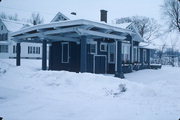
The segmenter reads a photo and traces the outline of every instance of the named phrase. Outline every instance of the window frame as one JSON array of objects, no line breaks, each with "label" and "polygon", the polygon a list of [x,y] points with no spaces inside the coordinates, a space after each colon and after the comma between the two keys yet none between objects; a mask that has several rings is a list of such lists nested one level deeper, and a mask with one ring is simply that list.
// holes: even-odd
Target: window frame
[{"label": "window frame", "polygon": [[[97,43],[93,42],[95,43],[91,43],[89,44],[90,48],[89,47],[90,54],[97,54]],[[95,45],[95,52],[92,52],[91,50],[91,46],[94,45]]]},{"label": "window frame", "polygon": [[[108,63],[115,63],[116,61],[116,47],[114,43],[110,43],[112,44],[108,44],[109,49],[108,50]],[[111,57],[110,59],[111,55],[111,49],[112,45],[114,48],[114,54],[113,52],[114,55],[114,59],[113,57],[114,61],[111,61]]]},{"label": "window frame", "polygon": [[133,47],[133,60],[134,62],[138,62],[138,48],[137,47]]},{"label": "window frame", "polygon": [[[8,53],[9,49],[8,51],[8,45],[0,45],[0,53]],[[2,48],[2,46],[3,46],[3,47]]]},{"label": "window frame", "polygon": [[[107,52],[107,43],[100,43],[100,51],[103,52]],[[103,44],[105,49],[103,51],[102,46]]]},{"label": "window frame", "polygon": [[[130,48],[131,44],[127,43],[122,43],[122,50],[121,48],[122,52],[122,60],[125,64],[126,63],[130,62],[130,53],[131,55]],[[126,54],[127,56],[127,61],[126,58]]]},{"label": "window frame", "polygon": [[138,62],[141,62],[141,50],[142,49],[138,48]]},{"label": "window frame", "polygon": [[[69,54],[69,43],[68,42],[64,42],[62,43],[61,44],[61,63],[69,63],[69,57],[70,59]],[[67,52],[68,50],[67,55],[67,61],[62,61],[64,60],[63,57],[64,59],[63,55],[64,57],[63,45],[68,45],[67,48],[68,46]]]},{"label": "window frame", "polygon": [[16,54],[17,52],[17,50],[16,45],[13,45],[13,54]]},{"label": "window frame", "polygon": [[143,62],[146,63],[147,61],[147,50],[145,49],[143,49]]}]

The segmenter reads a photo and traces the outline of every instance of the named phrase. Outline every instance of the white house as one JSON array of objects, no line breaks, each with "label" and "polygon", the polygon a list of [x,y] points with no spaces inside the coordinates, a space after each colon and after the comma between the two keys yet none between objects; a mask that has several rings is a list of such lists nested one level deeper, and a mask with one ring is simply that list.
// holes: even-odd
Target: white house
[{"label": "white house", "polygon": [[[13,32],[17,31],[25,27],[31,26],[28,24],[23,22],[10,20],[2,19],[0,19],[0,58],[15,58],[16,56],[16,44],[15,42],[11,40],[10,33]],[[27,58],[40,59],[42,56],[41,52],[42,46],[42,44],[26,43],[22,43],[21,46],[21,58]]]}]

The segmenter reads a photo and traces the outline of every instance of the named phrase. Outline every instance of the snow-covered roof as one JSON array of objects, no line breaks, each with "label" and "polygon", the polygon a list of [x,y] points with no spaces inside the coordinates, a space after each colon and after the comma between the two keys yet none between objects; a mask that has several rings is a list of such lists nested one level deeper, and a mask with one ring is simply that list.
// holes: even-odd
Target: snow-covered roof
[{"label": "snow-covered roof", "polygon": [[122,24],[114,24],[112,25],[125,29],[129,28],[127,27],[129,26],[133,23],[124,23]]},{"label": "snow-covered roof", "polygon": [[153,49],[157,49],[157,46],[154,44],[153,43],[141,42],[140,44],[139,42],[139,47],[142,48]]},{"label": "snow-covered roof", "polygon": [[57,22],[54,22],[46,24],[35,25],[35,26],[24,28],[16,32],[14,32],[10,35],[12,36],[16,36],[20,34],[37,30],[48,29],[52,28],[65,27],[75,26],[82,25],[90,26],[99,28],[104,29],[113,30],[111,31],[121,32],[129,34],[135,34],[129,30],[120,28],[118,27],[112,26],[103,22],[96,22],[88,20],[83,19],[79,19],[77,20],[69,20]]},{"label": "snow-covered roof", "polygon": [[135,41],[144,42],[144,39],[142,38],[134,24],[135,23],[131,23],[131,24],[127,26],[127,29],[131,30],[132,32],[137,33],[133,35],[133,40]]},{"label": "snow-covered roof", "polygon": [[1,20],[4,24],[6,27],[8,31],[13,32],[17,31],[25,27],[30,26],[29,24],[24,22],[18,21],[9,20],[5,19],[1,19]]}]

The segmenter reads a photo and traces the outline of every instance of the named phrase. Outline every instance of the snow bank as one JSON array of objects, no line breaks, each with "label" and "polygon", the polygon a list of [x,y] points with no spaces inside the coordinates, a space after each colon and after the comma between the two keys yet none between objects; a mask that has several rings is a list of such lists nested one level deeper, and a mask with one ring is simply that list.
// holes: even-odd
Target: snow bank
[{"label": "snow bank", "polygon": [[[180,102],[178,101],[180,97],[175,91],[175,90],[179,91],[180,82],[178,80],[180,77],[174,77],[174,80],[170,80],[167,74],[175,76],[180,69],[176,68],[176,70],[169,68],[164,68],[161,70],[145,70],[125,75],[128,77],[124,80],[116,78],[111,75],[99,75],[87,73],[78,73],[63,71],[44,71],[40,70],[41,66],[41,60],[22,60],[22,66],[18,67],[15,66],[15,60],[0,60],[0,68],[7,71],[0,76],[0,115],[6,119],[15,120],[37,120],[41,119],[46,120],[115,120],[119,119],[128,120],[132,119],[135,120],[166,120],[177,119],[180,112]],[[173,72],[169,72],[170,69]]]}]

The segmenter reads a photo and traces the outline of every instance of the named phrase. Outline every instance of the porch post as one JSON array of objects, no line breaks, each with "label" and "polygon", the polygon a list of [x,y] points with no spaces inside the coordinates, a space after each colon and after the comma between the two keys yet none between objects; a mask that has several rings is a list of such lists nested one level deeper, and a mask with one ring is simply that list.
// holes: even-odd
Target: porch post
[{"label": "porch post", "polygon": [[47,70],[47,40],[43,39],[42,44],[42,70]]},{"label": "porch post", "polygon": [[81,54],[80,59],[80,72],[87,72],[87,38],[84,36],[82,36],[80,42],[80,53],[81,51],[80,56]]},{"label": "porch post", "polygon": [[117,65],[115,73],[115,77],[124,78],[124,76],[122,68],[122,41],[116,41],[116,59],[117,57],[116,62],[116,67]]},{"label": "porch post", "polygon": [[48,70],[51,70],[52,66],[52,62],[51,58],[52,60],[51,56],[52,48],[52,44],[53,43],[49,44],[49,60],[48,58],[49,62],[49,66]]},{"label": "porch post", "polygon": [[20,55],[21,53],[21,47],[20,43],[17,43],[16,50],[16,66],[20,66],[21,62],[20,58],[21,59],[20,57],[22,56]]}]

